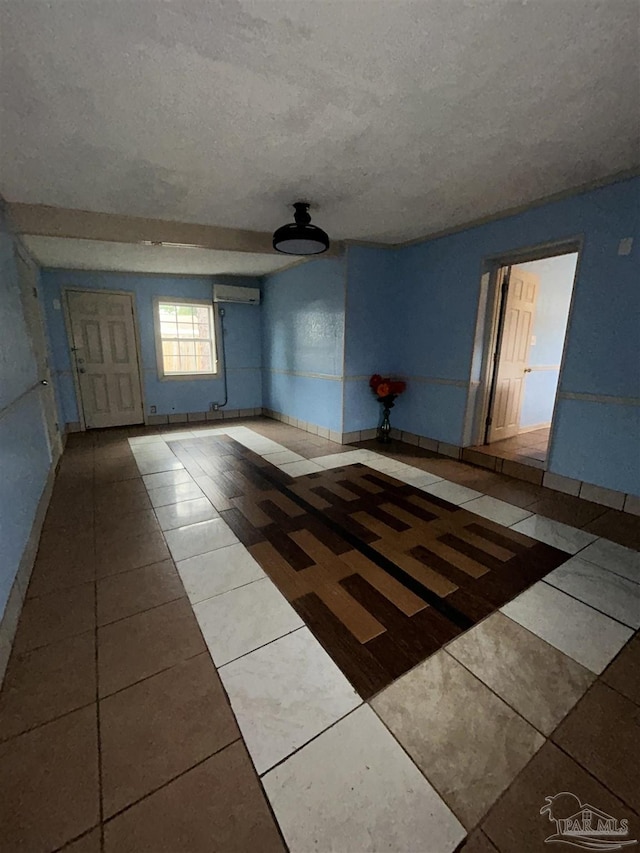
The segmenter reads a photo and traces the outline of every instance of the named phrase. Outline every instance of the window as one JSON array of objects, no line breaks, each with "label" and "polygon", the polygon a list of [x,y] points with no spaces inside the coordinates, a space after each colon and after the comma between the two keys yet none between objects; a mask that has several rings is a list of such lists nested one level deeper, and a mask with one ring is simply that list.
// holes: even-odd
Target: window
[{"label": "window", "polygon": [[158,299],[155,304],[156,312],[156,333],[159,376],[166,378],[205,377],[217,374],[217,367],[214,314],[212,304],[205,301],[184,301],[173,299]]}]

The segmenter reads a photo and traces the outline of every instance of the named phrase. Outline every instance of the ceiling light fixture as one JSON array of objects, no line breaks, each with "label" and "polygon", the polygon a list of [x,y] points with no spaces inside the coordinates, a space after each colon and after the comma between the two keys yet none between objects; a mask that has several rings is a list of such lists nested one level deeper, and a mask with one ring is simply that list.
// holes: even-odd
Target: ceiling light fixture
[{"label": "ceiling light fixture", "polygon": [[295,222],[287,224],[277,229],[273,235],[273,248],[279,252],[292,255],[311,255],[323,253],[329,248],[330,243],[328,235],[320,228],[310,223],[309,204],[304,202],[298,202],[293,205],[295,211],[294,218]]}]

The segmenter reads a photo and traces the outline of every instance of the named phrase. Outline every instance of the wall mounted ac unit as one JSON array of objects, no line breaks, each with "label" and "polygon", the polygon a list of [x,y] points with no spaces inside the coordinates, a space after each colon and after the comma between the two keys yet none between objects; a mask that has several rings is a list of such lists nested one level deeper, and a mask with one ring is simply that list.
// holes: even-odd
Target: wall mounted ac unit
[{"label": "wall mounted ac unit", "polygon": [[214,284],[213,289],[213,298],[214,302],[219,302],[251,304],[260,304],[260,290],[256,288],[241,287],[219,284]]}]

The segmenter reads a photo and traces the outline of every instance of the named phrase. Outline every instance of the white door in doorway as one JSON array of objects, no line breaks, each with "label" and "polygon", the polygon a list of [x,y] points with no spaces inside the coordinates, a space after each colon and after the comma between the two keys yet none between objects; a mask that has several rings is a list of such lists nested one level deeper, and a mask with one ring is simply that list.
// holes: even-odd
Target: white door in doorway
[{"label": "white door in doorway", "polygon": [[492,442],[512,437],[518,434],[529,352],[534,321],[539,282],[538,276],[514,266],[511,270],[505,308],[498,368],[497,372],[491,422],[488,439]]},{"label": "white door in doorway", "polygon": [[43,315],[38,294],[36,265],[27,257],[23,257],[21,251],[16,249],[15,256],[25,317],[36,365],[38,381],[40,385],[40,402],[43,420],[46,430],[52,464],[56,464],[62,451],[62,445],[57,417],[57,409],[48,361],[48,350]]},{"label": "white door in doorway", "polygon": [[67,291],[67,298],[71,335],[85,427],[89,429],[141,423],[144,419],[132,300],[132,295],[103,292]]}]

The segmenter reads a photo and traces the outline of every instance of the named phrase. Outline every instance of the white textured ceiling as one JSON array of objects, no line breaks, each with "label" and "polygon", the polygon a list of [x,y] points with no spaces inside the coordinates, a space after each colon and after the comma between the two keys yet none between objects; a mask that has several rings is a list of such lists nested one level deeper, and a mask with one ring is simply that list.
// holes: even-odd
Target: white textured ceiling
[{"label": "white textured ceiling", "polygon": [[170,247],[24,235],[23,240],[34,257],[42,267],[77,269],[196,275],[213,275],[218,274],[260,276],[286,267],[298,260],[281,255],[209,250],[201,248]]},{"label": "white textured ceiling", "polygon": [[0,7],[2,37],[0,190],[8,200],[268,231],[289,218],[287,205],[301,197],[316,204],[314,221],[335,237],[397,242],[459,225],[638,165],[638,0],[248,0],[56,0],[3,0]]}]

